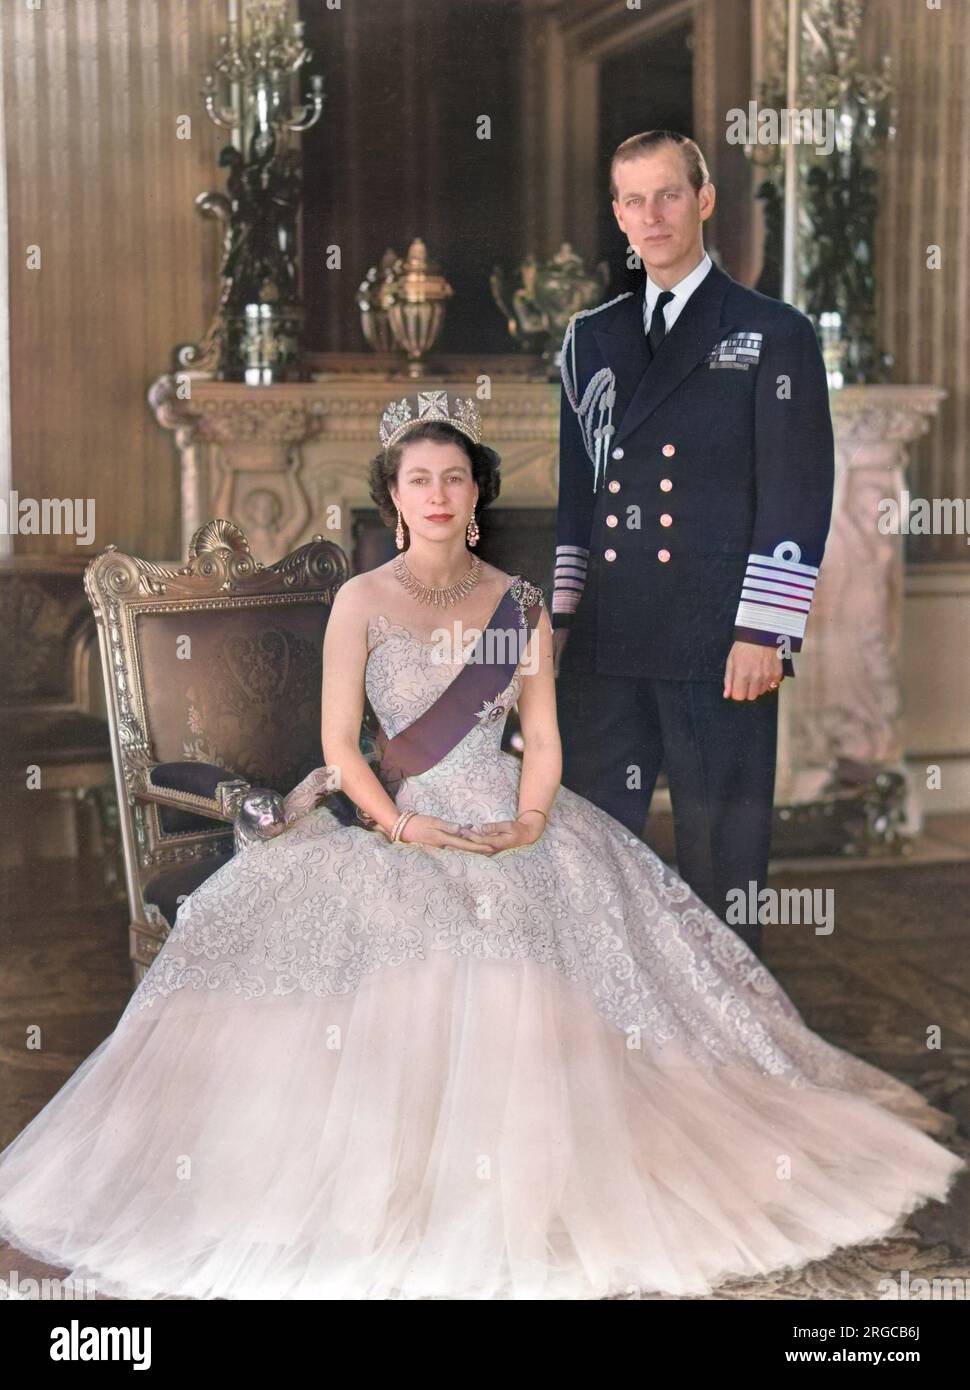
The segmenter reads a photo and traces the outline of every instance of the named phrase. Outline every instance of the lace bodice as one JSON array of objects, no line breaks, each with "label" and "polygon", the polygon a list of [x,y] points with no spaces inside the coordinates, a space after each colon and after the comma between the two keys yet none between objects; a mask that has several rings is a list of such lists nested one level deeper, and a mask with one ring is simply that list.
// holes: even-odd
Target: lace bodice
[{"label": "lace bodice", "polygon": [[[379,615],[368,622],[368,657],[365,675],[365,689],[375,712],[390,739],[429,708],[461,670],[468,651],[449,660],[440,659],[441,649],[438,643],[417,637],[404,626]],[[518,667],[511,681],[494,701],[485,702],[479,715],[481,724],[468,736],[486,734],[490,737],[475,739],[478,746],[499,746],[508,712],[514,707],[522,688],[523,677]]]},{"label": "lace bodice", "polygon": [[[364,689],[387,737],[392,738],[434,703],[474,653],[474,644],[466,637],[464,648],[455,639],[454,622],[443,613],[440,630],[453,640],[443,642],[423,638],[384,615],[375,615],[368,622],[368,653]],[[454,815],[458,797],[463,803],[465,815],[486,815],[487,791],[495,792],[496,778],[505,791],[513,788],[508,776],[519,761],[500,751],[506,721],[521,692],[524,679],[521,659],[507,685],[477,711],[478,724],[443,758],[427,772],[407,779],[401,790],[411,794],[396,797],[400,806],[412,805],[427,814]],[[543,601],[541,590],[515,575],[504,591],[512,590],[521,606]],[[415,788],[435,789],[434,807],[426,796],[420,806],[412,799]],[[476,806],[467,795],[477,787],[483,794]],[[507,761],[514,766],[499,768],[499,763]]]}]

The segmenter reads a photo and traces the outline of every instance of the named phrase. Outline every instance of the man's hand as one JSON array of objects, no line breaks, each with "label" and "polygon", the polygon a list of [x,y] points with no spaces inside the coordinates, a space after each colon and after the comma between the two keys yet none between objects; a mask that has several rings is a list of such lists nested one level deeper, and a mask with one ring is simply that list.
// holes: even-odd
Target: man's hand
[{"label": "man's hand", "polygon": [[739,700],[754,700],[770,690],[779,688],[784,677],[781,655],[776,648],[754,643],[735,641],[728,655],[725,671],[724,697]]},{"label": "man's hand", "polygon": [[554,678],[558,678],[561,659],[569,636],[569,628],[558,628],[553,631],[553,663]]}]

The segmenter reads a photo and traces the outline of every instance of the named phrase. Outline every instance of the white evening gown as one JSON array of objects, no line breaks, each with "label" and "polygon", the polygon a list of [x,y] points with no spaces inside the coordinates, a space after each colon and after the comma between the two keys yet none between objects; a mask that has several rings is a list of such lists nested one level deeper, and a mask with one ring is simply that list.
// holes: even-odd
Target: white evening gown
[{"label": "white evening gown", "polygon": [[[704,1294],[726,1279],[797,1267],[845,1245],[879,1239],[918,1204],[945,1196],[963,1161],[929,1136],[943,1119],[910,1088],[816,1036],[760,961],[651,850],[596,806],[561,786],[540,840],[493,856],[395,843],[312,805],[313,775],[287,803],[303,810],[279,837],[243,850],[194,892],[115,1029],[0,1157],[0,1234],[13,1245],[121,1297],[580,1299],[641,1293]],[[462,822],[514,818],[521,763],[499,745],[523,678],[518,668],[502,699],[439,763],[400,786],[398,806]],[[428,643],[380,616],[370,621],[366,691],[388,737],[429,707],[460,668],[432,663]]]}]

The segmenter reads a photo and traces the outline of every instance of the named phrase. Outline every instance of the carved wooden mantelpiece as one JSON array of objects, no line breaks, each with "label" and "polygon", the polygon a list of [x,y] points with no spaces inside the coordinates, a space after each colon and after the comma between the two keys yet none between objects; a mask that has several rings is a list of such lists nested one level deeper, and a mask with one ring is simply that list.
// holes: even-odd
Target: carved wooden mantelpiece
[{"label": "carved wooden mantelpiece", "polygon": [[148,399],[161,426],[173,430],[181,461],[181,528],[184,547],[201,524],[215,515],[232,519],[248,534],[255,559],[269,565],[317,533],[341,545],[348,555],[352,553],[351,519],[354,508],[373,507],[368,480],[370,462],[379,451],[378,425],[388,403],[418,389],[441,389],[475,399],[482,414],[486,438],[502,457],[502,506],[555,507],[557,489],[558,385],[523,369],[522,359],[501,357],[459,361],[453,370],[415,382],[391,375],[391,364],[374,357],[354,371],[322,372],[313,381],[252,387],[185,374],[161,377],[152,387]]}]

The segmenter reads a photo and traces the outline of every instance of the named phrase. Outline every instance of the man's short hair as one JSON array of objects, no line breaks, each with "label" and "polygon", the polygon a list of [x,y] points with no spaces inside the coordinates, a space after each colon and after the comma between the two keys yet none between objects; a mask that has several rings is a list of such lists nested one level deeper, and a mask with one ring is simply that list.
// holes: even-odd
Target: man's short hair
[{"label": "man's short hair", "polygon": [[666,143],[677,145],[681,151],[688,179],[695,193],[699,192],[705,183],[709,182],[709,172],[703,155],[698,145],[690,138],[678,132],[659,129],[639,133],[624,140],[616,149],[610,162],[610,191],[614,202],[618,196],[614,172],[617,164],[635,159]]}]

